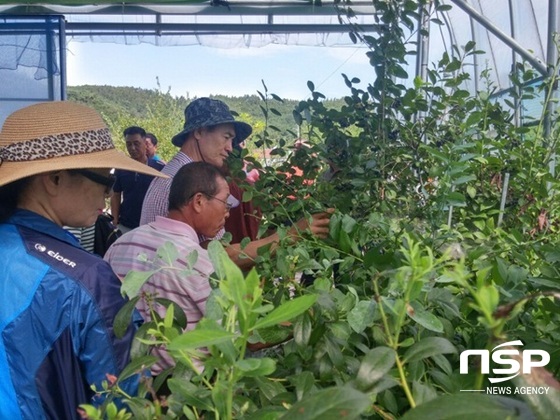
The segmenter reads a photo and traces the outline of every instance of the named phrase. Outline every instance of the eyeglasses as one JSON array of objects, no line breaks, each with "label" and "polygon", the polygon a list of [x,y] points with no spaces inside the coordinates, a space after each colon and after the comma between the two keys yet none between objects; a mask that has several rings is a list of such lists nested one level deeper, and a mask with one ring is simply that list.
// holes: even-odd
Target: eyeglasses
[{"label": "eyeglasses", "polygon": [[223,203],[224,204],[227,211],[230,211],[234,206],[232,203],[225,201],[214,196],[212,196],[202,193],[205,195],[210,199],[214,199]]},{"label": "eyeglasses", "polygon": [[113,187],[116,179],[115,175],[111,174],[107,177],[101,175],[95,172],[85,169],[76,169],[71,172],[77,173],[81,175],[98,184],[100,184],[106,187],[105,192],[108,196],[112,193]]}]

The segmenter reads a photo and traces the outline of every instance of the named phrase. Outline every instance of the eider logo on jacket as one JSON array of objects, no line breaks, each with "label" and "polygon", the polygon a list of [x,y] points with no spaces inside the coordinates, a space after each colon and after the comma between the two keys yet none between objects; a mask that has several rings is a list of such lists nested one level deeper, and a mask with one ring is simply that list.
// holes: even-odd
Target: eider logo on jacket
[{"label": "eider logo on jacket", "polygon": [[57,252],[50,250],[47,249],[45,245],[38,243],[36,243],[34,247],[36,250],[42,253],[46,252],[47,255],[52,258],[63,263],[68,266],[74,268],[76,267],[76,263],[68,259],[61,255]]},{"label": "eider logo on jacket", "polygon": [[40,252],[45,252],[47,249],[44,245],[37,243],[35,245],[35,249]]}]

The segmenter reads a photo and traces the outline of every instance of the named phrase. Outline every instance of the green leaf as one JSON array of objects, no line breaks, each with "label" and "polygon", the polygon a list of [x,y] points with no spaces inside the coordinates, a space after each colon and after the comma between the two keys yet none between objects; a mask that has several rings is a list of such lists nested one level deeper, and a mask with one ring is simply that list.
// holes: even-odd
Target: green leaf
[{"label": "green leaf", "polygon": [[242,198],[242,202],[247,202],[252,200],[253,198],[253,191],[251,190],[247,191],[244,191],[243,194]]},{"label": "green leaf", "polygon": [[446,66],[445,71],[449,72],[453,72],[459,70],[461,67],[461,62],[458,60],[453,60]]},{"label": "green leaf", "polygon": [[421,145],[420,148],[424,149],[434,158],[438,159],[445,164],[449,164],[449,156],[444,153],[436,149],[423,145]]},{"label": "green leaf", "polygon": [[235,338],[236,334],[221,330],[201,329],[196,329],[194,330],[187,331],[178,337],[172,340],[168,347],[169,350],[179,350],[194,349],[226,342]]},{"label": "green leaf", "polygon": [[476,44],[474,41],[468,41],[464,48],[466,53],[470,51],[473,50]]},{"label": "green leaf", "polygon": [[440,4],[436,6],[436,10],[439,12],[441,12],[448,11],[452,9],[452,5]]},{"label": "green leaf", "polygon": [[272,400],[276,396],[286,392],[285,388],[282,384],[275,380],[273,381],[267,378],[260,377],[256,377],[252,380],[254,380],[256,385],[260,392],[268,401]]},{"label": "green leaf", "polygon": [[350,253],[350,252],[352,248],[352,241],[346,231],[341,230],[339,234],[338,240],[338,244],[341,251],[345,253]]},{"label": "green leaf", "polygon": [[211,417],[216,419],[223,418],[228,418],[228,415],[230,415],[228,407],[228,397],[227,399],[228,391],[227,381],[217,381],[212,389],[211,393],[216,413],[216,415]]},{"label": "green leaf", "polygon": [[376,306],[376,302],[372,300],[367,301],[359,301],[357,305],[348,313],[347,319],[350,326],[355,332],[360,333],[364,331],[367,327],[373,324],[374,317]]},{"label": "green leaf", "polygon": [[477,394],[461,394],[457,395],[445,395],[423,404],[407,412],[400,420],[446,420],[465,419],[472,418],[478,420],[513,419],[526,419],[535,418],[528,407],[524,403],[510,398]]},{"label": "green leaf", "polygon": [[302,348],[308,346],[311,335],[313,328],[310,315],[308,313],[304,313],[303,316],[299,317],[296,322],[293,329],[294,330],[293,334],[295,343]]},{"label": "green leaf", "polygon": [[156,271],[152,270],[143,272],[131,271],[126,275],[123,281],[121,288],[121,294],[131,299],[137,296],[140,290],[144,284]]},{"label": "green leaf", "polygon": [[451,192],[444,196],[444,198],[445,202],[449,205],[450,205],[458,207],[462,207],[466,206],[466,200],[463,194],[456,192]]},{"label": "green leaf", "polygon": [[114,418],[117,414],[117,409],[116,405],[112,402],[106,406],[106,413],[107,417],[111,419]]},{"label": "green leaf", "polygon": [[256,329],[269,327],[292,319],[308,310],[315,302],[318,296],[314,295],[306,295],[294,299],[282,304],[256,323],[253,328]]},{"label": "green leaf", "polygon": [[407,315],[416,322],[425,328],[432,331],[440,333],[443,332],[443,324],[436,316],[429,312],[425,310],[421,304],[417,301],[411,301],[407,310]]},{"label": "green leaf", "polygon": [[337,387],[324,389],[305,397],[299,402],[293,405],[280,419],[291,420],[295,419],[302,420],[339,420],[343,418],[347,420],[359,418],[360,414],[367,408],[370,403],[370,398],[365,394],[349,387]]},{"label": "green leaf", "polygon": [[168,241],[161,246],[157,249],[157,257],[163,260],[167,265],[172,266],[175,261],[177,260],[178,256],[178,251],[175,245],[172,242]]},{"label": "green leaf", "polygon": [[248,301],[248,297],[253,295],[253,290],[247,290],[247,285],[240,269],[229,257],[221,244],[217,241],[211,241],[208,247],[208,251],[210,259],[220,280],[219,288],[228,298],[232,300],[239,310],[238,316],[241,329],[244,333],[248,314],[251,308],[251,302]]},{"label": "green leaf", "polygon": [[198,259],[198,253],[196,249],[193,249],[188,255],[186,259],[187,266],[190,268],[194,267]]},{"label": "green leaf", "polygon": [[480,306],[482,310],[485,314],[491,314],[495,311],[499,304],[499,291],[495,286],[491,285],[487,285],[482,287],[476,292],[477,302]]},{"label": "green leaf", "polygon": [[242,372],[244,376],[252,377],[261,376],[267,376],[272,374],[276,369],[276,361],[270,358],[250,358],[241,360],[236,363],[236,367]]},{"label": "green leaf", "polygon": [[144,370],[148,370],[153,364],[159,360],[159,358],[154,356],[147,355],[135,359],[130,362],[121,372],[118,378],[118,382],[121,382],[130,377]]},{"label": "green leaf", "polygon": [[258,298],[261,294],[260,282],[260,278],[255,268],[253,268],[246,276],[244,280],[247,289],[252,299],[248,301],[253,301],[258,302]]},{"label": "green leaf", "polygon": [[363,259],[366,268],[374,267],[381,270],[389,266],[393,261],[394,257],[394,253],[391,251],[387,251],[380,248],[373,248],[366,253]]},{"label": "green leaf", "polygon": [[288,378],[291,384],[295,386],[296,390],[296,395],[298,400],[301,400],[306,393],[313,389],[315,385],[315,379],[313,375],[310,371],[303,371],[292,376]]},{"label": "green leaf", "polygon": [[114,333],[117,338],[122,338],[131,323],[132,315],[136,305],[140,298],[141,297],[137,296],[132,299],[124,304],[115,317],[113,325]]},{"label": "green leaf", "polygon": [[187,319],[184,310],[176,303],[168,299],[159,297],[154,300],[158,303],[161,304],[167,308],[169,308],[169,306],[173,306],[174,310],[174,318],[180,328],[186,328],[187,324]]},{"label": "green leaf", "polygon": [[291,329],[281,326],[274,326],[267,328],[263,329],[255,330],[259,338],[260,343],[261,342],[273,344],[276,343],[280,343],[286,340],[290,337],[291,333]]},{"label": "green leaf", "polygon": [[427,383],[422,383],[415,380],[412,385],[413,387],[413,395],[414,399],[418,405],[423,404],[436,398],[437,398],[437,393],[435,389],[431,385]]},{"label": "green leaf", "polygon": [[179,396],[180,400],[185,402],[189,405],[205,411],[213,411],[212,404],[209,395],[205,395],[206,391],[202,391],[189,381],[182,378],[177,378],[171,377],[168,382],[169,387],[174,397]]},{"label": "green leaf", "polygon": [[208,246],[207,251],[216,273],[216,274],[221,281],[227,279],[229,280],[234,279],[236,282],[243,281],[243,276],[241,271],[229,257],[219,241],[211,241]]},{"label": "green leaf", "polygon": [[404,69],[403,67],[399,66],[395,66],[393,69],[395,77],[403,79],[408,79],[408,74]]},{"label": "green leaf", "polygon": [[455,347],[447,339],[440,337],[428,337],[422,339],[407,350],[404,356],[404,362],[412,362],[424,359],[434,355],[443,354],[456,353],[457,351]]},{"label": "green leaf", "polygon": [[341,227],[344,231],[348,233],[352,233],[352,232],[356,226],[357,223],[355,219],[347,215],[343,215],[342,219],[341,220]]},{"label": "green leaf", "polygon": [[164,327],[167,328],[171,328],[173,324],[174,312],[174,306],[172,305],[170,305],[167,309],[164,319]]},{"label": "green leaf", "polygon": [[472,175],[465,175],[453,180],[453,185],[460,185],[471,181],[476,180],[476,176]]},{"label": "green leaf", "polygon": [[362,360],[356,378],[356,383],[359,389],[365,392],[369,391],[377,382],[381,380],[386,373],[392,368],[395,362],[396,354],[393,349],[386,347],[378,347],[369,351]]}]

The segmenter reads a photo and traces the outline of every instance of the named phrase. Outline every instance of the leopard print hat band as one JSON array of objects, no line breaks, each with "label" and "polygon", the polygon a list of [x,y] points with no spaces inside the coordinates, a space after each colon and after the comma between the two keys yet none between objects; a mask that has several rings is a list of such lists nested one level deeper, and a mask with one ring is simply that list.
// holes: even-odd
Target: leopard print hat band
[{"label": "leopard print hat band", "polygon": [[53,135],[49,135],[12,144],[0,148],[0,164],[4,162],[22,162],[85,154],[107,150],[114,148],[108,128],[103,128],[98,130],[90,130],[83,132],[66,133]]}]

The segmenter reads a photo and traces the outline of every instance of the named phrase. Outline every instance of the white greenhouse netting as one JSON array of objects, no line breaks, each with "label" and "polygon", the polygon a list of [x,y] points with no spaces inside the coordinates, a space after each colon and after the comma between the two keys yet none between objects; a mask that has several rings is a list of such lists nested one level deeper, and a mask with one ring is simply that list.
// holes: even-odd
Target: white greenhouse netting
[{"label": "white greenhouse netting", "polygon": [[[82,4],[78,6],[61,6],[55,1],[29,6],[15,4],[0,6],[0,68],[35,67],[34,77],[58,70],[58,66],[47,66],[46,53],[42,53],[30,34],[19,32],[17,41],[10,23],[15,18],[39,13],[63,16],[65,23],[65,41],[104,42],[127,44],[146,43],[163,46],[201,45],[218,48],[255,48],[270,44],[314,46],[355,46],[348,35],[350,23],[361,26],[368,34],[375,36],[376,25],[373,6],[369,1],[357,0],[351,3],[354,18],[339,17],[339,5],[346,7],[346,3],[332,1],[270,0],[214,0],[210,2],[171,1],[167,5],[136,2],[123,3],[104,1],[102,5],[87,5],[86,1],[76,0],[64,3]],[[509,75],[516,63],[526,61],[544,76],[556,62],[558,54],[553,39],[559,25],[558,0],[441,0],[440,3],[451,6],[449,11],[434,13],[427,17],[429,37],[421,40],[426,56],[410,56],[410,76],[414,75],[418,60],[429,66],[441,57],[444,51],[452,52],[452,45],[460,48],[472,40],[476,42],[476,48],[486,54],[470,56],[467,68],[472,76],[467,87],[471,92],[488,88],[480,85],[482,70],[490,69],[488,81],[497,93],[510,88]]]}]

